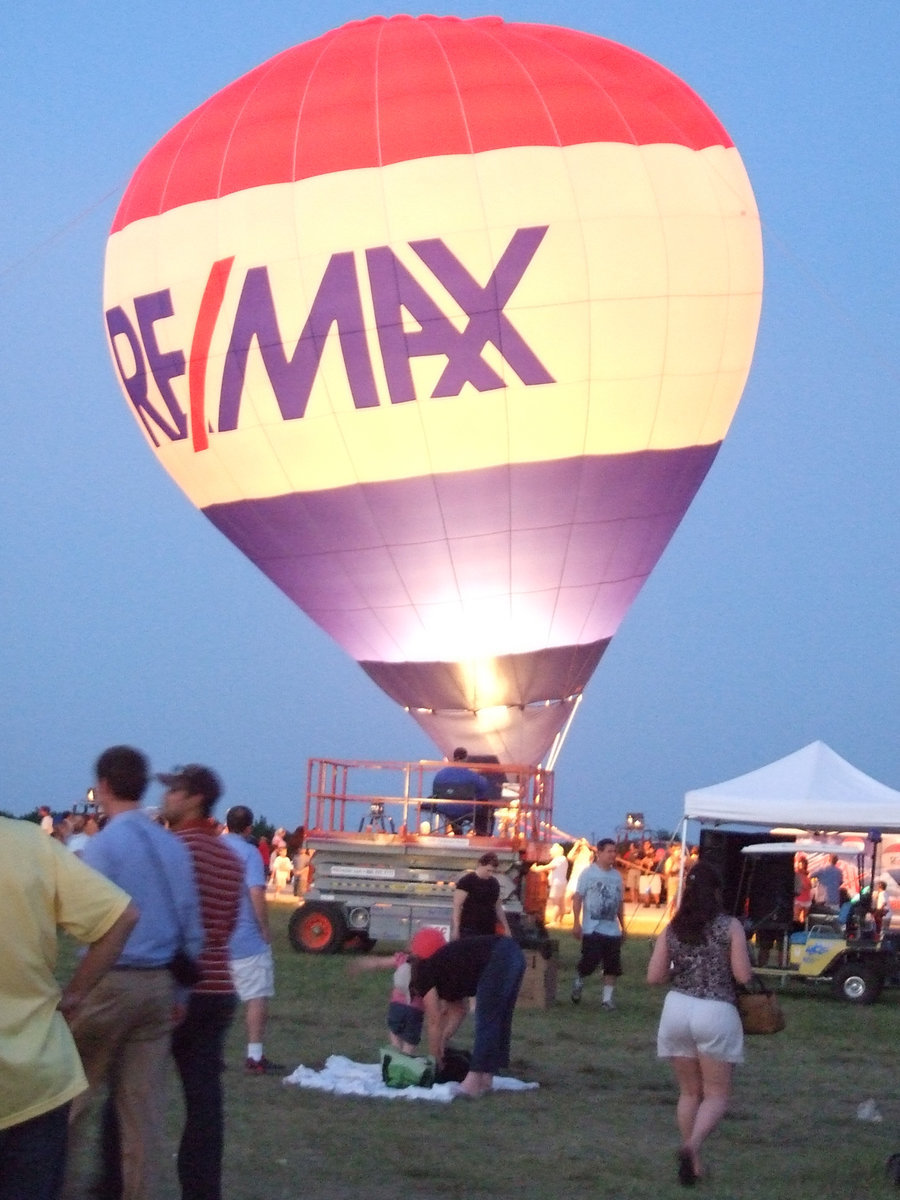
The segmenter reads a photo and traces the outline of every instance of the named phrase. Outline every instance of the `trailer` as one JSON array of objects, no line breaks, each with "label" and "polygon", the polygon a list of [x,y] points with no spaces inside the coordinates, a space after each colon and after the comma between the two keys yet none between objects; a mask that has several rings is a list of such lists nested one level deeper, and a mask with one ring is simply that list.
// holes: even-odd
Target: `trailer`
[{"label": "trailer", "polygon": [[542,921],[545,877],[528,873],[531,864],[546,862],[557,835],[552,823],[553,772],[516,764],[476,763],[478,772],[489,779],[488,800],[471,799],[471,819],[459,815],[459,804],[431,796],[431,778],[444,762],[384,762],[365,760],[310,759],[308,763],[303,845],[312,852],[312,881],[289,922],[289,940],[296,950],[307,953],[334,953],[343,950],[370,950],[378,940],[406,943],[416,929],[433,925],[449,932],[455,883],[489,849],[500,859],[501,899],[514,935],[523,941],[545,938]]}]

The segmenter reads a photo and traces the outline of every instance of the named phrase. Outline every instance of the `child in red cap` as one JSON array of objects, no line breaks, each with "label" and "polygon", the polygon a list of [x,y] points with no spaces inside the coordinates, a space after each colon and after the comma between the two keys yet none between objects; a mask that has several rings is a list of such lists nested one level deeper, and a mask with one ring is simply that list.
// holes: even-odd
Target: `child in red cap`
[{"label": "child in red cap", "polygon": [[434,927],[423,927],[415,932],[409,942],[408,950],[391,955],[371,955],[353,960],[348,969],[353,974],[366,970],[393,968],[394,972],[387,1014],[389,1039],[392,1046],[403,1053],[413,1055],[421,1039],[423,1025],[424,1005],[421,997],[410,995],[410,982],[412,961],[426,959],[447,943],[443,931]]}]

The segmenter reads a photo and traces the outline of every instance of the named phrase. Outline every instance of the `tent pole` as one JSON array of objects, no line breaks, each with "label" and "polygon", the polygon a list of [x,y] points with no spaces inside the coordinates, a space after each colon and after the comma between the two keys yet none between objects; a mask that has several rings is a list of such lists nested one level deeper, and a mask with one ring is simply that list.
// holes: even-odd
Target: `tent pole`
[{"label": "tent pole", "polygon": [[683,889],[685,870],[685,865],[687,850],[687,838],[686,834],[687,826],[687,818],[685,815],[681,822],[681,851],[677,893],[676,898],[676,907],[680,905]]}]

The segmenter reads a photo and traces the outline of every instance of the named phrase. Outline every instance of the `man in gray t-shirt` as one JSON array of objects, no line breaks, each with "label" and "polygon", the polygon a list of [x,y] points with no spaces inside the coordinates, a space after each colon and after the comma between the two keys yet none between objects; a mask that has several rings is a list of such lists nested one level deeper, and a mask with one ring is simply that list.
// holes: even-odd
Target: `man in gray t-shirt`
[{"label": "man in gray t-shirt", "polygon": [[580,1003],[584,981],[602,964],[603,972],[602,1009],[611,1010],[615,1007],[613,998],[615,981],[621,974],[621,946],[624,935],[624,918],[623,909],[624,889],[622,876],[615,866],[616,846],[612,839],[606,838],[598,842],[593,862],[581,873],[573,898],[573,935],[582,941],[582,950],[572,988],[571,999],[574,1004]]}]

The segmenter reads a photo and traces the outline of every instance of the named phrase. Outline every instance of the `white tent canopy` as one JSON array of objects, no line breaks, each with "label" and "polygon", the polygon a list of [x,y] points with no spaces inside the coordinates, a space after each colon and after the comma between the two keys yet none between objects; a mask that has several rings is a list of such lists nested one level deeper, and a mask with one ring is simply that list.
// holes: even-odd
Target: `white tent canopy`
[{"label": "white tent canopy", "polygon": [[863,849],[862,843],[856,842],[851,844],[818,842],[798,840],[790,842],[770,842],[741,846],[741,855],[753,856],[753,855],[782,857],[798,855],[834,855],[849,859],[859,856]]},{"label": "white tent canopy", "polygon": [[686,819],[708,823],[771,826],[786,825],[808,830],[863,830],[900,831],[900,793],[873,779],[847,762],[821,741],[816,741],[798,751],[757,770],[730,780],[686,793],[684,815]]}]

